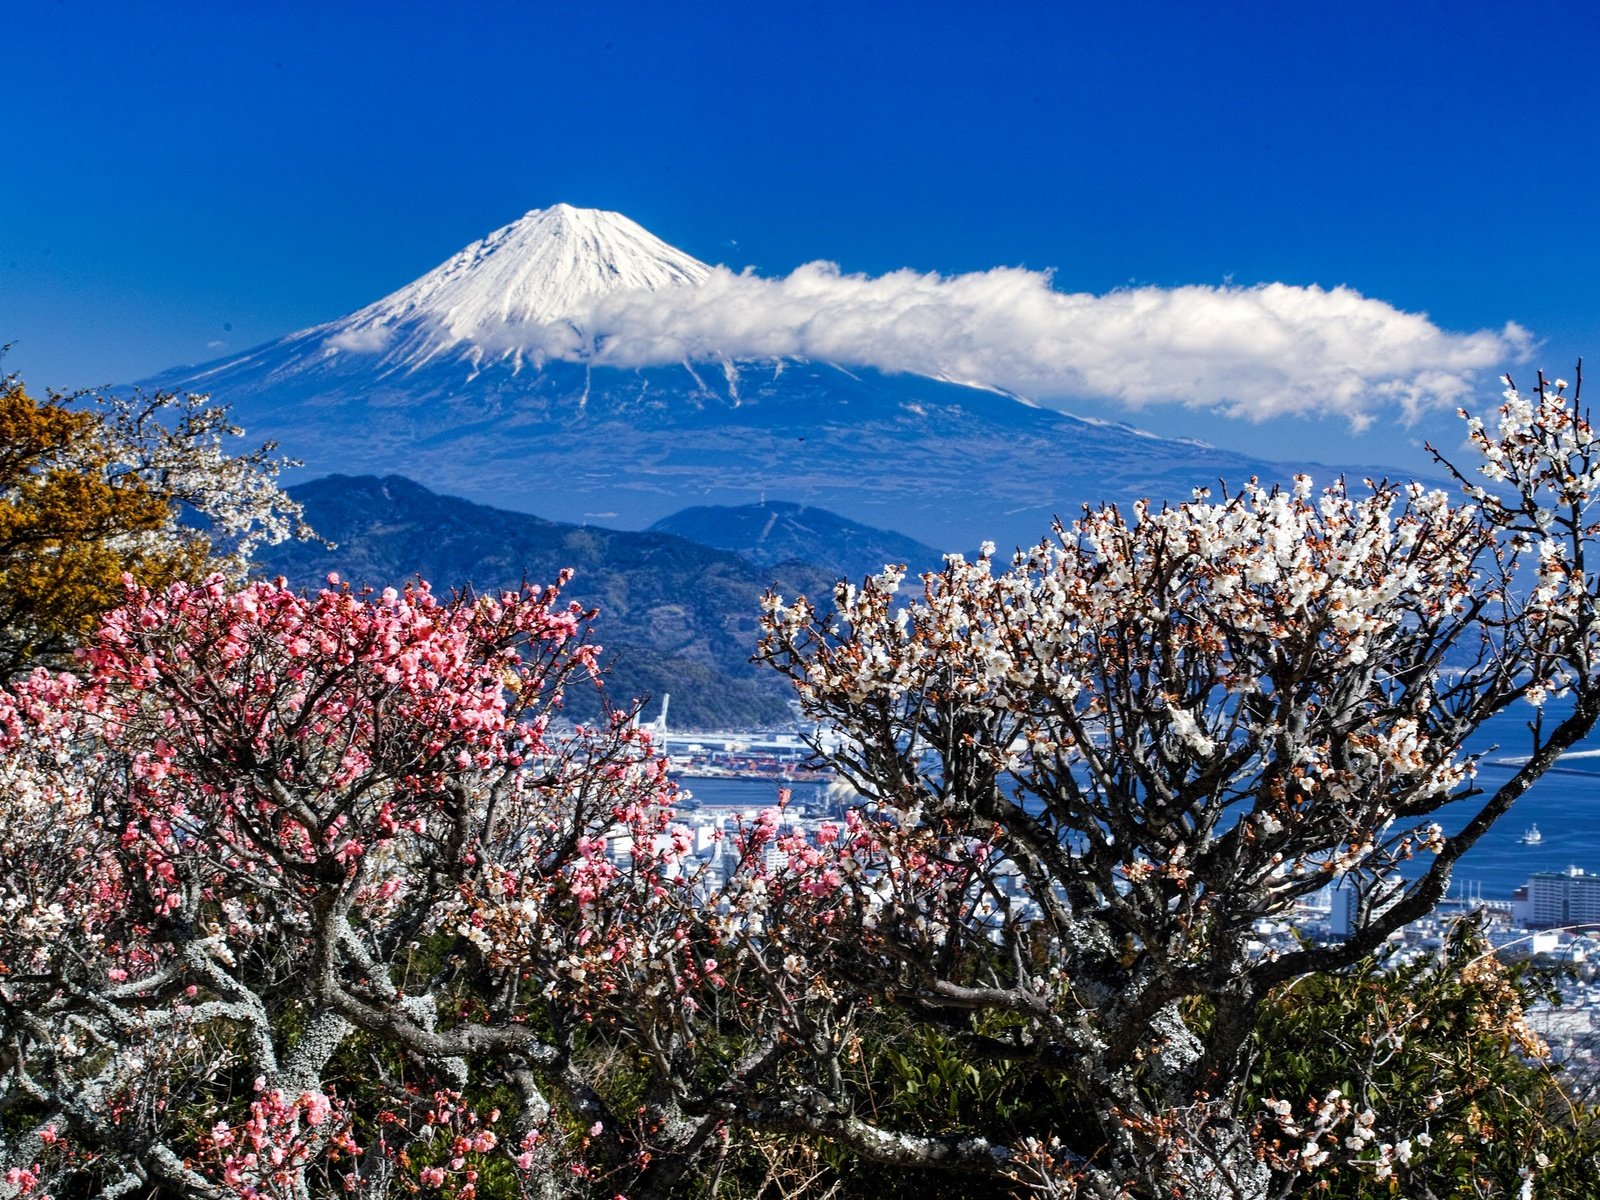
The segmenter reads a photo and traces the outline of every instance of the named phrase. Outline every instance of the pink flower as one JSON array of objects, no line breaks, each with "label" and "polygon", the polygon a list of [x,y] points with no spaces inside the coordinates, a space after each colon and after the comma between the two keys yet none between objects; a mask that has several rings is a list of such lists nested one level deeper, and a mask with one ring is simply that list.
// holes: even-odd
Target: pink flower
[{"label": "pink flower", "polygon": [[307,1124],[314,1127],[322,1124],[328,1119],[331,1109],[331,1103],[326,1095],[319,1093],[304,1092],[299,1098],[299,1102],[305,1110]]}]

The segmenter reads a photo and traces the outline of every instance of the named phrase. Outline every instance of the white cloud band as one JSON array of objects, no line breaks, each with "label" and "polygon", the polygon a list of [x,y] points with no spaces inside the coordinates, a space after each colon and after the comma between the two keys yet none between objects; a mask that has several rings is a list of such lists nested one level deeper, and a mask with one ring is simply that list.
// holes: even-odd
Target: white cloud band
[{"label": "white cloud band", "polygon": [[1462,400],[1478,374],[1526,357],[1533,339],[1519,325],[1461,335],[1350,289],[1290,286],[1133,288],[1098,296],[1054,291],[1048,274],[1012,268],[948,277],[903,270],[877,277],[842,274],[830,263],[812,263],[776,281],[720,269],[702,286],[608,296],[580,323],[597,332],[595,361],[634,366],[713,357],[748,358],[794,356],[934,375],[990,385],[1045,399],[1109,398],[1133,408],[1166,401],[1206,407],[1257,420],[1290,413],[1339,415],[1361,426],[1385,409],[1412,418],[1427,407]]},{"label": "white cloud band", "polygon": [[[796,357],[924,374],[998,387],[1046,401],[1110,400],[1131,408],[1172,402],[1257,420],[1290,414],[1338,416],[1360,429],[1382,414],[1410,420],[1429,408],[1463,402],[1480,376],[1528,357],[1534,339],[1514,322],[1499,331],[1457,333],[1348,288],[1287,285],[1139,287],[1098,295],[1055,291],[1049,274],[1011,267],[949,277],[903,270],[876,277],[842,274],[834,264],[816,261],[776,280],[717,267],[703,284],[603,295],[560,325],[504,325],[494,331],[433,329],[429,357],[467,339],[489,354],[517,352],[532,359],[591,357],[596,363],[632,367],[707,360]],[[370,327],[338,335],[327,344],[344,350],[379,351],[388,335]]]}]

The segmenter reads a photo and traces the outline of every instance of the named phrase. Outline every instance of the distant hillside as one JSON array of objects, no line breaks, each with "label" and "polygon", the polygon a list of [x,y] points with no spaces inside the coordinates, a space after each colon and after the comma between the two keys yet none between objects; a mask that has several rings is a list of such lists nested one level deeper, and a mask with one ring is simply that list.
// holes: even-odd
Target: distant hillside
[{"label": "distant hillside", "polygon": [[914,573],[938,567],[942,553],[910,537],[855,522],[821,508],[785,501],[766,501],[745,506],[698,506],[684,509],[651,525],[651,531],[675,534],[702,544],[734,552],[763,567],[796,561],[809,563],[836,577],[856,577],[879,570],[886,564],[905,565]]},{"label": "distant hillside", "polygon": [[[551,581],[564,566],[575,571],[566,596],[601,609],[596,638],[606,649],[612,703],[621,706],[637,697],[671,695],[673,725],[708,728],[787,720],[789,689],[774,673],[758,670],[747,662],[757,643],[760,593],[775,582],[784,594],[828,595],[834,575],[798,562],[760,568],[741,556],[662,532],[631,532],[558,523],[436,494],[406,477],[334,476],[291,488],[313,528],[337,545],[331,550],[311,543],[290,543],[262,550],[257,560],[263,575],[282,575],[297,586],[316,587],[334,570],[351,583],[385,586],[421,576],[441,591],[468,585],[484,590]],[[597,710],[589,696],[569,696],[573,717],[590,717]]]}]

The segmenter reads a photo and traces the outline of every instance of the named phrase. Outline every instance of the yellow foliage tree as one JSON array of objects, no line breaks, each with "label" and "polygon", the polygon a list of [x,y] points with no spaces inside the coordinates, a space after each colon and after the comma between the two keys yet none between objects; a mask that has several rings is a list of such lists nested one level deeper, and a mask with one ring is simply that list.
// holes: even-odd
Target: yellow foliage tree
[{"label": "yellow foliage tree", "polygon": [[192,580],[218,570],[232,577],[242,577],[255,544],[306,535],[297,506],[275,486],[281,460],[271,457],[272,445],[237,456],[224,452],[224,440],[242,433],[227,422],[227,410],[200,396],[76,394],[35,399],[16,376],[0,377],[0,679],[35,665],[62,665],[101,612],[120,601],[125,573],[144,585],[160,586],[177,579]]}]

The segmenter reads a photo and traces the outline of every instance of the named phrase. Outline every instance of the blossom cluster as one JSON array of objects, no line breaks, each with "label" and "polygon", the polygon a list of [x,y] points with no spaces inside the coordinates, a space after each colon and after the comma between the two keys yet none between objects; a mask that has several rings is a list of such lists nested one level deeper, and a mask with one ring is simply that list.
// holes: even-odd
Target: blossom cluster
[{"label": "blossom cluster", "polygon": [[[1304,476],[1288,491],[1252,487],[1222,502],[1203,497],[1159,512],[1136,504],[1131,521],[1113,507],[1092,512],[1000,570],[987,552],[971,562],[953,555],[942,572],[924,577],[921,597],[901,602],[902,573],[892,570],[839,590],[826,617],[807,602],[768,598],[766,654],[792,671],[802,700],[817,716],[849,726],[860,711],[880,712],[898,731],[902,786],[920,790],[918,755],[939,755],[950,771],[952,738],[975,765],[1010,779],[1067,827],[1113,833],[1120,876],[1186,879],[1208,840],[1235,827],[1257,879],[1286,878],[1285,900],[1310,879],[1392,860],[1436,843],[1427,831],[1376,837],[1403,811],[1437,806],[1457,791],[1474,769],[1456,739],[1419,720],[1430,693],[1388,673],[1387,663],[1455,633],[1496,536],[1474,505],[1452,506],[1441,492],[1380,487],[1358,498],[1341,481],[1316,496]],[[874,798],[908,809],[919,804],[880,787]]]}]

